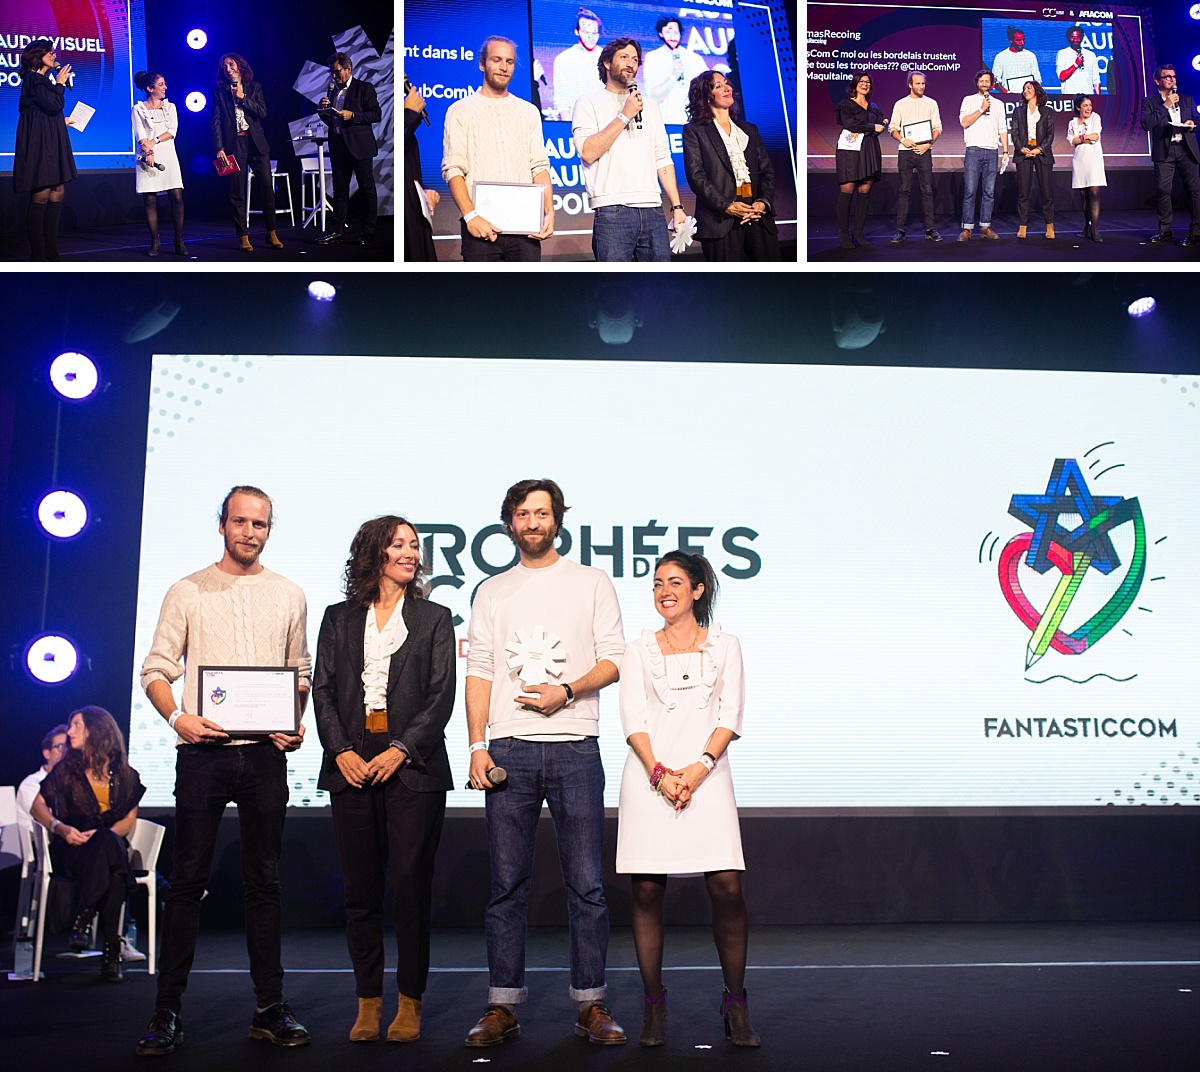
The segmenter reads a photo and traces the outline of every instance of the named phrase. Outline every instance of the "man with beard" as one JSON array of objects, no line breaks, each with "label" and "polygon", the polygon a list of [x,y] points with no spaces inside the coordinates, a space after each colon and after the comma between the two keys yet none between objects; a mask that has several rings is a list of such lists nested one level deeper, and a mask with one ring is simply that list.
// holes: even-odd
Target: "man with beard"
[{"label": "man with beard", "polygon": [[1059,91],[1064,94],[1092,94],[1101,92],[1097,57],[1093,51],[1083,48],[1083,32],[1080,26],[1076,25],[1069,28],[1066,33],[1068,47],[1058,51],[1056,58],[1056,69],[1059,82]]},{"label": "man with beard", "polygon": [[[256,1000],[249,1036],[283,1046],[307,1045],[311,1038],[284,1001],[278,866],[288,794],[286,755],[303,744],[304,727],[295,735],[275,733],[261,740],[231,739],[217,723],[199,715],[199,666],[298,667],[301,707],[307,699],[312,665],[306,639],[306,600],[299,586],[264,567],[259,560],[273,523],[271,499],[256,486],[234,486],[221,505],[218,530],[225,543],[221,560],[175,583],[165,596],[150,652],[142,663],[141,682],[152,705],[177,734],[174,865],[163,909],[156,1010],[135,1051],[139,1056],[172,1053],[183,1041],[181,1002],[195,954],[201,900],[207,888],[221,819],[228,802],[238,805],[248,953]],[[177,705],[171,684],[184,676],[183,698]]]},{"label": "man with beard", "polygon": [[682,125],[688,122],[687,110],[689,86],[693,79],[708,69],[704,59],[681,44],[682,34],[680,19],[677,15],[666,15],[657,20],[656,31],[663,45],[646,54],[644,61],[644,74],[647,95],[654,99],[661,109],[665,123]]},{"label": "man with beard", "polygon": [[[479,67],[484,75],[484,84],[473,96],[456,101],[447,111],[444,124],[444,152],[441,172],[461,213],[461,253],[463,261],[540,261],[540,242],[553,234],[553,198],[548,159],[542,134],[540,113],[532,104],[509,93],[508,87],[516,65],[515,43],[509,39],[492,35],[485,40],[479,53]],[[474,209],[475,183],[482,182],[528,184],[532,181],[544,186],[543,228],[536,233],[524,235],[503,233]]]},{"label": "man with beard", "polygon": [[521,1032],[514,1007],[525,1001],[525,937],[538,817],[544,801],[554,822],[568,905],[571,973],[569,995],[580,1007],[574,1033],[600,1045],[624,1044],[627,1038],[606,1007],[605,966],[609,927],[601,873],[601,852],[604,832],[603,773],[598,745],[599,690],[617,680],[624,647],[620,610],[612,583],[604,572],[560,557],[554,546],[566,512],[562,491],[553,480],[528,480],[515,483],[504,496],[500,517],[519,552],[519,563],[479,585],[471,610],[466,686],[471,788],[491,789],[490,771],[499,765],[508,773],[501,788],[487,793],[486,813],[492,893],[485,914],[489,969],[488,1007],[465,1039],[468,1047],[494,1046]]},{"label": "man with beard", "polygon": [[669,232],[662,216],[661,186],[671,202],[671,215],[678,230],[687,218],[679,198],[668,138],[660,109],[653,99],[644,99],[633,83],[642,60],[641,45],[632,39],[619,38],[606,44],[596,67],[604,89],[578,99],[572,122],[572,135],[580,159],[593,212],[593,251],[597,261],[668,261],[670,257]]},{"label": "man with beard", "polygon": [[1033,80],[1041,84],[1042,80],[1036,54],[1025,49],[1025,34],[1019,28],[1009,25],[1005,30],[1011,46],[997,54],[992,65],[997,92],[1020,92],[1026,80]]}]

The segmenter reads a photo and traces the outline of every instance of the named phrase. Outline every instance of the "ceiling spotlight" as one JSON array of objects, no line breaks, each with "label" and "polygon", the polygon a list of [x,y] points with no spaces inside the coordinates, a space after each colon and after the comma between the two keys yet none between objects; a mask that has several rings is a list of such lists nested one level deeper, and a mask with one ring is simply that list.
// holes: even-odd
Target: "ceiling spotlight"
[{"label": "ceiling spotlight", "polygon": [[58,539],[70,539],[81,533],[88,523],[88,510],[83,500],[75,493],[61,489],[50,492],[43,497],[38,506],[38,520],[47,534]]},{"label": "ceiling spotlight", "polygon": [[308,292],[311,297],[319,301],[328,302],[333,300],[336,294],[336,288],[331,284],[325,281],[319,280],[315,280],[310,283],[308,287]]},{"label": "ceiling spotlight", "polygon": [[1200,20],[1200,3],[1191,6],[1188,13],[1193,20]]},{"label": "ceiling spotlight", "polygon": [[62,397],[74,400],[81,400],[91,395],[98,385],[98,370],[90,358],[78,352],[67,352],[61,354],[51,362],[49,375],[52,384]]},{"label": "ceiling spotlight", "polygon": [[188,110],[194,113],[204,110],[207,103],[205,95],[198,91],[187,94],[185,99],[185,103]]},{"label": "ceiling spotlight", "polygon": [[207,36],[204,30],[197,28],[192,30],[187,34],[186,41],[190,48],[197,50],[204,48],[207,43]]},{"label": "ceiling spotlight", "polygon": [[1141,318],[1146,316],[1153,312],[1156,308],[1156,300],[1152,297],[1147,296],[1137,299],[1129,304],[1128,309],[1129,316],[1135,318]]},{"label": "ceiling spotlight", "polygon": [[66,637],[53,634],[43,634],[33,639],[25,650],[25,663],[28,671],[35,680],[47,685],[58,684],[73,676],[78,666],[79,656],[75,645]]}]

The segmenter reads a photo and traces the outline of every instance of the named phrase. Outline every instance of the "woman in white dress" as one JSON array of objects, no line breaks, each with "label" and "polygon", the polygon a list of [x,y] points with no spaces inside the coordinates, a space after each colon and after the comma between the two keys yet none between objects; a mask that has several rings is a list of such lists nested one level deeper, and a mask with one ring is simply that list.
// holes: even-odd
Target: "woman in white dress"
[{"label": "woman in white dress", "polygon": [[616,871],[631,875],[634,941],[645,995],[640,1045],[657,1047],[665,1043],[666,989],[662,984],[663,906],[668,876],[704,874],[712,906],[713,930],[725,985],[721,1010],[727,1036],[738,1046],[760,1045],[749,1020],[744,985],[748,924],[740,877],[744,867],[736,802],[726,749],[740,734],[744,694],[741,652],[737,639],[710,622],[719,584],[706,558],[673,550],[659,561],[654,576],[654,604],[664,623],[627,646],[622,665],[620,701],[623,728],[630,747],[621,785]]},{"label": "woman in white dress", "polygon": [[1068,140],[1075,147],[1072,170],[1072,187],[1080,190],[1085,223],[1080,237],[1091,238],[1098,243],[1104,242],[1098,230],[1100,203],[1100,188],[1106,185],[1103,152],[1100,142],[1102,127],[1100,117],[1094,113],[1092,97],[1081,94],[1074,98],[1075,118],[1070,121],[1068,128]]},{"label": "woman in white dress", "polygon": [[133,138],[139,149],[135,171],[137,192],[142,194],[151,243],[148,256],[157,257],[160,249],[157,194],[165,191],[169,194],[174,232],[174,252],[180,256],[189,256],[183,240],[184,211],[182,194],[183,180],[175,145],[178,123],[176,107],[166,99],[167,86],[162,75],[152,71],[141,71],[135,77],[135,86],[145,93],[146,99],[132,107]]}]

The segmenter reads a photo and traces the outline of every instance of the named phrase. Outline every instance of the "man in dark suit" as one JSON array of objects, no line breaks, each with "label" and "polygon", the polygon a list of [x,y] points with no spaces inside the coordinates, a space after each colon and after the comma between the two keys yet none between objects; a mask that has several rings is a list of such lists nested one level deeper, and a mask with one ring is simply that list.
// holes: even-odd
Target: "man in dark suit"
[{"label": "man in dark suit", "polygon": [[321,99],[320,108],[326,113],[330,136],[329,144],[334,184],[334,215],[332,229],[317,241],[322,244],[344,242],[351,180],[356,175],[365,203],[366,212],[360,244],[369,245],[374,242],[377,214],[377,194],[372,161],[379,149],[371,125],[381,121],[381,110],[374,87],[370,83],[352,78],[352,61],[345,52],[337,52],[329,60],[331,78],[330,95]]},{"label": "man in dark suit", "polygon": [[689,114],[691,121],[682,129],[686,179],[696,196],[697,234],[707,261],[779,261],[780,253],[773,207],[774,169],[756,125],[737,118],[732,86],[720,72],[710,71],[695,77],[689,87]]},{"label": "man in dark suit", "polygon": [[1158,89],[1143,100],[1140,117],[1141,127],[1151,134],[1151,156],[1155,173],[1159,219],[1158,232],[1148,240],[1152,243],[1171,243],[1172,211],[1172,187],[1176,168],[1180,172],[1189,200],[1190,223],[1189,234],[1182,244],[1190,248],[1200,246],[1200,149],[1194,132],[1197,115],[1193,97],[1178,94],[1175,68],[1170,64],[1156,67],[1153,78]]}]

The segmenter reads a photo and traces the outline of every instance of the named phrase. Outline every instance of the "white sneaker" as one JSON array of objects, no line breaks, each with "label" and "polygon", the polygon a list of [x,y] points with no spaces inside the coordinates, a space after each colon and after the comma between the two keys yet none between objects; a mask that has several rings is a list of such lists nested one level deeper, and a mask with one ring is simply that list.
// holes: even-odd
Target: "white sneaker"
[{"label": "white sneaker", "polygon": [[140,951],[130,943],[126,937],[122,936],[120,948],[120,960],[124,963],[146,961],[146,955]]}]

